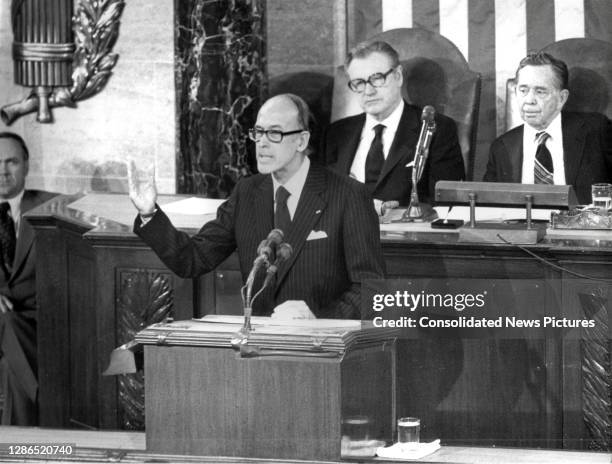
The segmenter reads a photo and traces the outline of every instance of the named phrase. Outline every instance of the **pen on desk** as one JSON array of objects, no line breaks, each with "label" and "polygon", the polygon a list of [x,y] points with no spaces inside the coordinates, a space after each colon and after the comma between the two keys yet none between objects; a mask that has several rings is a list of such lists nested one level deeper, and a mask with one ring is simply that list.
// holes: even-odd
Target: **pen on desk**
[{"label": "pen on desk", "polygon": [[448,224],[448,218],[453,207],[454,206],[449,206],[448,210],[446,214],[443,222],[446,224],[447,222]]}]

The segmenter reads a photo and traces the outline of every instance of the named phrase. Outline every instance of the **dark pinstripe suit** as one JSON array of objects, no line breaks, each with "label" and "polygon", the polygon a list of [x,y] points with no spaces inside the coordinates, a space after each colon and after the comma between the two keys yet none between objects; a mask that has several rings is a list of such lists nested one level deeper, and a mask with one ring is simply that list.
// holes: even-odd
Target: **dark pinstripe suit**
[{"label": "dark pinstripe suit", "polygon": [[[254,314],[269,315],[276,305],[288,300],[305,300],[315,316],[331,318],[359,318],[361,280],[383,278],[384,266],[380,244],[378,220],[364,186],[312,163],[290,229],[284,237],[294,250],[292,257],[280,266],[274,291],[254,303]],[[217,219],[208,223],[192,238],[172,227],[167,217],[160,210],[143,228],[137,217],[134,230],[158,255],[169,268],[182,277],[194,277],[212,270],[237,249],[242,275],[245,280],[257,254],[257,247],[273,227],[273,183],[270,175],[256,175],[239,182],[231,196],[218,210]],[[315,240],[306,240],[312,231],[322,231],[328,236]]]}]

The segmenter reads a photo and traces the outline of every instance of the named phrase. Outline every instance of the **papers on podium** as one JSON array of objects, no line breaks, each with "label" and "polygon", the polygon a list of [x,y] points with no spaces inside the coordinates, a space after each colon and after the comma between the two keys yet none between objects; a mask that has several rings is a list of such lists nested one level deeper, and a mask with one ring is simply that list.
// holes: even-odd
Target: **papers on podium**
[{"label": "papers on podium", "polygon": [[[279,321],[266,317],[252,317],[251,322],[253,329],[248,338],[248,343],[263,349],[277,350],[335,352],[341,354],[350,347],[396,337],[399,333],[399,329],[376,328],[368,321],[335,319],[320,319]],[[196,346],[232,347],[231,342],[242,327],[244,319],[242,316],[229,316],[209,315],[199,319],[186,320],[152,325],[137,334],[134,340],[143,344],[154,344]]]}]

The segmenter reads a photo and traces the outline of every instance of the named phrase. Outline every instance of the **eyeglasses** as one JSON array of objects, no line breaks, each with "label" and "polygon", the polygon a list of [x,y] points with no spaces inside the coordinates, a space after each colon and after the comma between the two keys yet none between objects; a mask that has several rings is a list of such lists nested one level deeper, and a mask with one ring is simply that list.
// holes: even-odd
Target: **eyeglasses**
[{"label": "eyeglasses", "polygon": [[355,92],[360,93],[364,91],[368,83],[373,87],[377,88],[385,85],[388,75],[393,72],[396,68],[391,68],[385,73],[375,73],[369,76],[367,80],[361,79],[353,79],[348,82],[348,86],[351,91]]},{"label": "eyeglasses", "polygon": [[250,139],[255,142],[259,142],[265,133],[268,140],[273,143],[278,143],[282,142],[284,136],[289,135],[300,133],[305,131],[304,129],[300,129],[291,131],[284,132],[279,130],[274,129],[266,130],[257,127],[249,129],[248,134]]}]

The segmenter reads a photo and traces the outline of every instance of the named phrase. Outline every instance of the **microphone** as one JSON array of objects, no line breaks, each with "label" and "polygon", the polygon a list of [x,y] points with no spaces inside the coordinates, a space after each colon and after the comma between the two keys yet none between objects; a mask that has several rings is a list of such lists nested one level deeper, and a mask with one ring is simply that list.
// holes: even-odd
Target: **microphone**
[{"label": "microphone", "polygon": [[261,241],[257,249],[257,256],[254,261],[250,272],[247,278],[245,287],[246,289],[245,303],[250,306],[252,291],[252,287],[254,283],[256,274],[262,266],[269,266],[271,261],[273,261],[277,249],[284,239],[284,233],[279,229],[273,229],[264,240]]},{"label": "microphone", "polygon": [[417,220],[421,220],[424,215],[423,209],[420,205],[417,189],[418,183],[422,176],[428,155],[431,142],[436,129],[435,116],[435,110],[433,106],[428,105],[423,108],[421,118],[422,123],[420,132],[415,151],[412,174],[412,189],[409,207],[404,214],[403,218],[409,221]]},{"label": "microphone", "polygon": [[413,184],[419,181],[422,175],[433,135],[436,129],[435,116],[435,107],[428,105],[423,108],[421,118],[422,123],[418,141],[416,146],[413,171]]},{"label": "microphone", "polygon": [[257,248],[257,252],[258,256],[256,259],[254,265],[259,260],[263,259],[264,262],[269,262],[273,260],[275,251],[278,246],[283,242],[284,236],[283,232],[279,229],[273,229],[268,235],[266,239],[262,240]]},{"label": "microphone", "polygon": [[267,286],[271,282],[272,278],[277,272],[280,265],[291,257],[293,250],[290,244],[283,242],[279,246],[276,252],[276,259],[273,264],[268,267],[266,276],[263,283],[262,288]]}]

